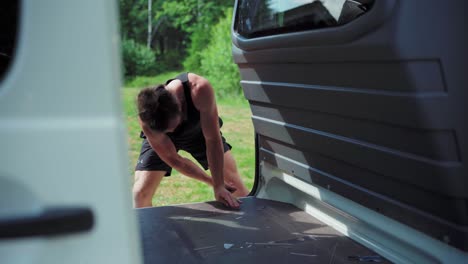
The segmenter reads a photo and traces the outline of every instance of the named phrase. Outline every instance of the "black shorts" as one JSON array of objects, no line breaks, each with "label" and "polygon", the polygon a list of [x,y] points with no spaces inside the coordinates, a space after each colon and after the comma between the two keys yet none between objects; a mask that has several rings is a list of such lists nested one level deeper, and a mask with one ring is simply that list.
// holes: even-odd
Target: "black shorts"
[{"label": "black shorts", "polygon": [[[149,144],[146,138],[145,138],[142,143],[140,154],[135,169],[137,171],[166,171],[165,177],[171,175],[172,168],[164,162],[152,148]],[[183,142],[179,142],[175,140],[171,140],[175,144],[176,151],[183,150],[191,154],[206,171],[208,168],[208,162],[206,154],[206,145],[205,140],[201,132],[200,135],[196,136],[189,142],[185,141]],[[221,135],[224,151],[225,152],[233,148],[232,146],[226,142],[225,138]]]}]

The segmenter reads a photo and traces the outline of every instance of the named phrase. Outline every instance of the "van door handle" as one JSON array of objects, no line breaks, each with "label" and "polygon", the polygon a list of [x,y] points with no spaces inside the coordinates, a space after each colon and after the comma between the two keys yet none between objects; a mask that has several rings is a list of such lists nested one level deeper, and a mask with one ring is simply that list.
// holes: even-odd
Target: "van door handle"
[{"label": "van door handle", "polygon": [[83,232],[91,230],[94,224],[94,217],[93,213],[89,208],[79,207],[53,207],[44,209],[41,213],[36,215],[18,216],[2,219],[0,217],[0,239],[20,238],[31,237],[53,236],[67,234]]}]

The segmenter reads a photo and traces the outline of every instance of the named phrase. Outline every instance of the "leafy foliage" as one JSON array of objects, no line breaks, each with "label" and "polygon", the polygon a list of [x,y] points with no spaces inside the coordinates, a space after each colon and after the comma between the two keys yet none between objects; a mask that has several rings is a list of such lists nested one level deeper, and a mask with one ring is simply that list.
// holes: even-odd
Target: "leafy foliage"
[{"label": "leafy foliage", "polygon": [[203,27],[198,27],[192,34],[190,40],[191,44],[188,48],[188,55],[184,61],[183,65],[185,69],[191,69],[191,71],[200,71],[201,67],[201,52],[206,46],[209,41],[209,36],[206,31]]},{"label": "leafy foliage", "polygon": [[238,69],[232,58],[230,28],[232,17],[233,8],[230,8],[225,11],[225,16],[211,30],[211,40],[206,48],[201,53],[201,73],[207,77],[210,81],[220,97],[237,96],[241,93],[240,84],[240,78]]},{"label": "leafy foliage", "polygon": [[184,68],[190,71],[199,71],[201,66],[201,56],[200,52],[205,48],[210,41],[211,37],[209,33],[212,27],[224,14],[226,9],[233,5],[233,1],[231,0],[204,1],[200,0],[181,0],[177,1],[166,1],[163,5],[163,12],[169,19],[175,27],[185,32],[188,37],[186,40],[187,46],[186,45],[187,56],[185,59],[183,64]]},{"label": "leafy foliage", "polygon": [[[121,34],[124,39],[132,39],[137,42],[142,44],[146,43],[147,35],[147,23],[148,9],[147,11],[148,1],[146,0],[119,0],[120,8],[120,18]],[[160,1],[153,1],[153,5],[158,4],[156,3]]]},{"label": "leafy foliage", "polygon": [[122,42],[122,49],[124,65],[124,72],[125,76],[145,75],[150,73],[155,64],[155,55],[153,51],[145,46],[138,43],[131,39],[124,39]]},{"label": "leafy foliage", "polygon": [[214,1],[202,0],[180,0],[176,1],[163,1],[161,16],[164,15],[168,17],[174,27],[182,30],[186,33],[190,34],[201,28],[207,28],[219,19],[224,14],[224,10],[233,6],[234,2],[233,0],[218,0]]},{"label": "leafy foliage", "polygon": [[148,0],[120,0],[121,29],[123,38],[122,47],[126,80],[137,75],[141,76],[181,70],[199,73],[206,76],[212,83],[220,97],[239,94],[240,90],[238,69],[232,62],[231,52],[230,26],[232,15],[232,8],[235,0],[180,0],[174,1],[152,0],[152,32],[150,44],[150,49],[146,48],[148,36],[147,30],[148,26]]}]

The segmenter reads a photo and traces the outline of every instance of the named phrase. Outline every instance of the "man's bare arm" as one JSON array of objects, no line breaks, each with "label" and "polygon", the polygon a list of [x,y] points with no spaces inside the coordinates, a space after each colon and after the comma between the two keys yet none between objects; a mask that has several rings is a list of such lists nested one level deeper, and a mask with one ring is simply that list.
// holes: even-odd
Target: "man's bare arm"
[{"label": "man's bare arm", "polygon": [[218,113],[213,89],[207,80],[199,76],[190,73],[191,77],[192,93],[196,96],[192,96],[194,104],[200,112],[200,121],[206,143],[206,149],[208,162],[214,185],[215,198],[229,207],[238,208],[240,203],[226,189],[224,182],[223,168],[224,164],[224,154],[218,119]]},{"label": "man's bare arm", "polygon": [[163,133],[157,133],[150,130],[145,124],[140,121],[140,125],[147,138],[148,142],[153,149],[159,156],[164,162],[174,169],[185,175],[190,177],[204,182],[210,185],[214,185],[213,184],[212,178],[205,173],[202,169],[188,159],[183,157],[178,154],[174,145],[167,135]]}]

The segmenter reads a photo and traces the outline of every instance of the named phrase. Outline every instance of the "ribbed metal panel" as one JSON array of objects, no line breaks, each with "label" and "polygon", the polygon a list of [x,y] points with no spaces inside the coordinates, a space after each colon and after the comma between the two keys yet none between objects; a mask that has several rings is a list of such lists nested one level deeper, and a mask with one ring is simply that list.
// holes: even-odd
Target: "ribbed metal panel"
[{"label": "ribbed metal panel", "polygon": [[[465,113],[465,103],[468,99],[468,79],[464,71],[468,66],[467,42],[460,23],[467,20],[462,11],[468,5],[460,0],[457,6],[435,1],[401,1],[394,5],[379,4],[375,6],[376,12],[392,13],[384,22],[375,18],[376,28],[363,32],[359,22],[338,28],[290,34],[294,42],[288,43],[288,34],[246,40],[233,33],[234,42],[233,53],[240,70],[244,93],[251,106],[253,123],[259,138],[259,158],[303,180],[321,186],[455,246],[467,250],[468,244],[468,122]],[[331,35],[335,36],[333,43],[314,45],[312,40]],[[372,10],[361,18],[372,23]],[[437,14],[437,16],[426,16],[421,13],[421,4],[428,14]],[[301,33],[305,44],[300,44]],[[344,40],[338,40],[341,32]]]}]

